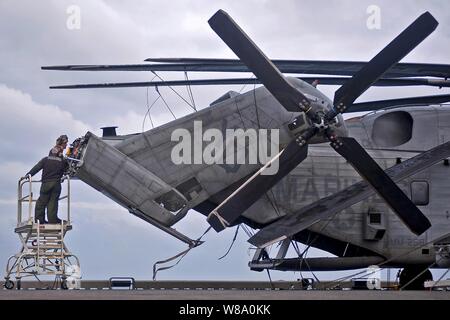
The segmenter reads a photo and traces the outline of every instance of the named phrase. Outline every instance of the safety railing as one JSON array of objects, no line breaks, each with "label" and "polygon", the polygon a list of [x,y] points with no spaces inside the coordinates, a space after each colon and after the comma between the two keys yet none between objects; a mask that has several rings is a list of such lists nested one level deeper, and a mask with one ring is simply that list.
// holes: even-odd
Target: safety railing
[{"label": "safety railing", "polygon": [[[20,178],[18,182],[18,197],[17,220],[17,225],[18,227],[25,223],[31,223],[34,219],[34,215],[33,210],[34,204],[38,201],[33,196],[33,184],[40,183],[42,180],[33,180],[31,175],[27,175],[27,176]],[[59,197],[58,201],[67,199],[66,204],[67,208],[66,215],[66,221],[70,223],[70,176],[67,175],[62,177],[61,183],[67,182],[67,193],[64,195]],[[23,207],[24,203],[28,205],[28,214],[26,219],[24,221],[23,212]],[[28,193],[24,193],[24,189],[26,189]]]}]

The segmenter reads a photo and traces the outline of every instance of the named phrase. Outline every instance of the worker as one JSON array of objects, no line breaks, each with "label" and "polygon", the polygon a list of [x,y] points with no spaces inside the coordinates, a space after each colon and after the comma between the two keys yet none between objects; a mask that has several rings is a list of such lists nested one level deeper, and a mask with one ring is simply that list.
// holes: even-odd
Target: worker
[{"label": "worker", "polygon": [[[67,161],[63,158],[63,153],[68,143],[68,139],[67,135],[61,135],[56,141],[56,145],[51,149],[48,156],[40,160],[25,176],[29,175],[33,176],[42,169],[42,181],[39,198],[36,203],[35,210],[35,222],[56,224],[61,222],[57,215],[58,209],[58,203],[61,192],[61,179],[68,166]],[[45,209],[47,209],[47,215],[48,223],[45,219]]]}]

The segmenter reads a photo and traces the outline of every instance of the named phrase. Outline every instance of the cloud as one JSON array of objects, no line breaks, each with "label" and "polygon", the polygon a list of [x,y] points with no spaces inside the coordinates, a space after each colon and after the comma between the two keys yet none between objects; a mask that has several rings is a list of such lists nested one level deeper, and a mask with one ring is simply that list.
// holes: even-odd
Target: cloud
[{"label": "cloud", "polygon": [[[0,199],[3,203],[15,200],[17,196],[17,180],[32,168],[42,157],[46,156],[55,143],[57,137],[61,134],[67,134],[71,140],[87,132],[89,128],[85,123],[74,118],[72,114],[55,105],[37,103],[28,93],[0,84],[0,137],[0,150],[3,150],[0,154]],[[34,192],[38,192],[38,186],[34,186]],[[34,179],[40,179],[39,173]]]},{"label": "cloud", "polygon": [[84,134],[88,130],[88,126],[81,121],[77,120],[68,112],[55,105],[40,104],[35,102],[30,95],[21,91],[9,87],[4,84],[0,84],[0,107],[1,111],[0,126],[0,136],[6,137],[0,140],[0,147],[2,151],[0,158],[1,162],[15,160],[24,160],[29,163],[30,159],[38,160],[42,157],[46,155],[55,142],[57,137],[61,134],[66,134],[71,138]]}]

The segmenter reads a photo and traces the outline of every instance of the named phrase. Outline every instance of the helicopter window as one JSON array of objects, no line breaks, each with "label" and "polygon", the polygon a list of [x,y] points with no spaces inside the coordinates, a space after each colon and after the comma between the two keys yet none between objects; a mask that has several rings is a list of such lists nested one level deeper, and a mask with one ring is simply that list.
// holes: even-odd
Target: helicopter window
[{"label": "helicopter window", "polygon": [[411,184],[411,197],[412,202],[417,205],[428,205],[429,201],[429,187],[428,182],[424,181],[412,181]]},{"label": "helicopter window", "polygon": [[398,146],[404,144],[410,140],[412,136],[413,123],[413,119],[411,115],[407,112],[403,111],[395,111],[379,116],[374,122],[372,132],[372,138],[375,143],[380,147],[393,147]]},{"label": "helicopter window", "polygon": [[381,214],[379,213],[370,213],[369,216],[369,220],[370,224],[381,224]]},{"label": "helicopter window", "polygon": [[189,201],[197,197],[199,194],[203,189],[198,180],[194,177],[177,186],[176,189],[184,195],[188,200]]}]

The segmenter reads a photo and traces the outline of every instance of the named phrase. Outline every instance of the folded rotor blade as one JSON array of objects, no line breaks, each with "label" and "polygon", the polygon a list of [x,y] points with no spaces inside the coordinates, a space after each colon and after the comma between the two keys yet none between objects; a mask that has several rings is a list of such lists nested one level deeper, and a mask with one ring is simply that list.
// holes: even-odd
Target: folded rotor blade
[{"label": "folded rotor blade", "polygon": [[208,72],[250,72],[246,66],[241,64],[238,65],[222,63],[213,63],[209,64],[197,63],[180,64],[168,63],[164,64],[156,63],[150,63],[146,64],[137,64],[115,65],[67,65],[45,66],[40,67],[42,70],[61,71],[135,71],[151,71],[149,72],[158,71],[177,71]]},{"label": "folded rotor blade", "polygon": [[431,225],[430,221],[422,213],[403,192],[378,165],[354,138],[346,137],[340,137],[331,143],[331,146],[353,166],[364,179],[368,181],[377,192],[387,203],[408,228],[414,233],[419,235],[426,231]]},{"label": "folded rotor blade", "polygon": [[[236,190],[215,209],[209,215],[207,220],[212,227],[218,232],[229,226],[232,223],[247,209],[267,192],[271,188],[291,171],[307,157],[308,145],[299,146],[295,139],[288,144],[286,148],[282,151],[267,164],[246,181],[243,185]],[[267,166],[275,161],[279,161],[279,168],[275,175],[263,175],[261,174]]]},{"label": "folded rotor blade", "polygon": [[[198,85],[225,85],[248,84],[252,85],[262,83],[256,78],[224,78],[220,79],[208,79],[186,80],[151,81],[143,82],[102,83],[80,84],[50,86],[50,89],[79,89],[102,88],[144,87],[173,86],[184,86],[189,85],[193,86]],[[417,86],[422,85],[427,86],[446,87],[450,87],[450,80],[429,79],[411,78],[409,79],[380,79],[373,84],[373,86]],[[298,77],[298,79],[311,83],[318,81],[320,85],[342,85],[351,78],[345,77]],[[366,109],[366,103],[357,103],[349,107],[345,112],[354,112],[353,109],[361,107]],[[402,101],[402,99],[397,99],[395,100],[382,100],[385,101]],[[397,104],[391,103],[390,105],[399,105]],[[432,102],[436,104],[441,102]],[[423,97],[417,97],[418,99]],[[374,101],[375,103],[379,101]]]},{"label": "folded rotor blade", "polygon": [[430,13],[426,12],[417,19],[389,44],[361,69],[351,79],[335,92],[334,101],[335,107],[341,112],[352,103],[387,71],[404,57],[427,37],[434,31],[438,23]]},{"label": "folded rotor blade", "polygon": [[293,112],[305,111],[309,109],[310,102],[302,93],[290,84],[277,68],[264,54],[256,45],[233,20],[225,11],[219,10],[208,21],[211,27],[230,48],[253,73],[282,105],[287,110]]},{"label": "folded rotor blade", "polygon": [[242,64],[241,60],[236,59],[232,59],[210,58],[148,58],[143,61],[151,62],[166,63],[175,63],[179,64],[192,63],[213,64],[218,64],[216,63],[225,64]]},{"label": "folded rotor blade", "polygon": [[[44,66],[40,68],[43,70],[70,71],[171,71],[220,72],[247,72],[251,71],[239,60],[223,59],[172,59],[147,59],[146,61],[168,62],[166,63],[130,64],[124,65],[72,65]],[[352,76],[368,62],[356,61],[337,61],[315,60],[271,60],[282,73],[313,74]],[[384,77],[427,77],[450,78],[450,65],[446,64],[414,63],[398,63],[385,73]]]},{"label": "folded rotor blade", "polygon": [[[251,244],[261,248],[265,247],[278,241],[292,236],[301,231],[306,229],[317,222],[331,217],[335,214],[373,195],[375,191],[367,182],[363,180],[327,197],[320,199],[313,203],[302,208],[298,211],[286,216],[262,229],[248,240]],[[398,182],[412,175],[425,169],[450,156],[450,141],[417,155],[394,166],[386,170],[386,173],[393,181]]]},{"label": "folded rotor blade", "polygon": [[425,96],[419,97],[415,97],[395,99],[384,100],[363,102],[354,104],[348,108],[347,108],[345,112],[357,112],[378,110],[395,106],[401,107],[404,106],[419,106],[445,103],[450,101],[450,95],[449,94],[445,95]]}]

